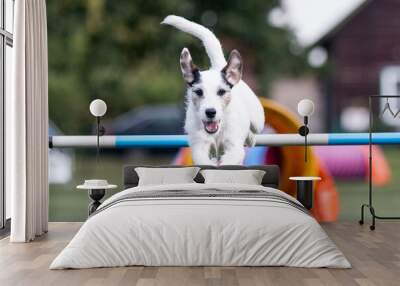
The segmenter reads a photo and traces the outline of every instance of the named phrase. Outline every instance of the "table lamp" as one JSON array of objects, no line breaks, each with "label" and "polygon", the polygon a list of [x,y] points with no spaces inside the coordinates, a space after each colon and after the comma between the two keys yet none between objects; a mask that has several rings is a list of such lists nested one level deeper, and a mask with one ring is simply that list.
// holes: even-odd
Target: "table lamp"
[{"label": "table lamp", "polygon": [[307,136],[309,133],[308,122],[308,118],[313,114],[314,110],[314,104],[311,100],[307,99],[302,99],[298,104],[297,108],[298,112],[304,119],[304,125],[299,128],[298,131],[300,135],[304,137],[305,141],[304,148],[305,146],[305,162],[307,162]]},{"label": "table lamp", "polygon": [[107,110],[107,106],[106,104],[103,100],[99,99],[94,99],[90,104],[90,113],[94,116],[96,117],[97,129],[96,127],[97,139],[97,146],[96,161],[98,161],[99,153],[100,152],[99,139],[100,136],[104,135],[106,129],[102,126],[100,126],[100,120],[102,116],[104,116]]}]

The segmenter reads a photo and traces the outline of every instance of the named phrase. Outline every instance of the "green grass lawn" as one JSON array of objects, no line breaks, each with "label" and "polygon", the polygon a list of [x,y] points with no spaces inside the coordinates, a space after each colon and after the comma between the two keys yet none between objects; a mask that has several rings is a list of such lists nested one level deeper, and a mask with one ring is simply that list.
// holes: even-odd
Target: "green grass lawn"
[{"label": "green grass lawn", "polygon": [[[388,160],[392,170],[392,180],[389,185],[382,187],[373,187],[373,201],[376,212],[377,215],[388,216],[400,216],[400,148],[394,147],[386,147],[384,150],[387,160]],[[361,211],[360,208],[362,203],[368,203],[368,182],[366,180],[362,182],[357,181],[353,182],[349,181],[337,181],[337,186],[340,196],[341,209],[340,214],[340,220],[359,220]]]},{"label": "green grass lawn", "polygon": [[[122,182],[122,166],[126,164],[168,164],[172,159],[172,155],[143,156],[138,154],[131,156],[124,155],[120,156],[110,156],[102,155],[98,167],[94,156],[82,155],[77,154],[75,157],[75,169],[72,182],[66,185],[50,185],[50,207],[49,211],[50,221],[84,221],[87,216],[87,208],[89,201],[86,191],[80,190],[76,190],[76,185],[82,183],[84,179],[106,179],[111,183],[121,186]],[[392,181],[388,186],[374,189],[374,204],[378,215],[400,215],[400,149],[393,147],[386,147],[385,152],[392,169]],[[358,221],[360,216],[360,207],[363,202],[367,202],[368,196],[368,185],[366,180],[364,181],[337,181],[337,186],[340,197],[341,209],[339,219],[347,221]],[[118,191],[118,189],[114,191],[108,191],[106,196],[109,196]]]}]

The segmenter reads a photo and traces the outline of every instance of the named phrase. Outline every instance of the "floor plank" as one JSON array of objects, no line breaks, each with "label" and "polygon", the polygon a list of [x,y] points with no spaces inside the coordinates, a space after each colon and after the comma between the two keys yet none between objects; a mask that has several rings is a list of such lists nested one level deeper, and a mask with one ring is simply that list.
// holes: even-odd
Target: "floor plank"
[{"label": "floor plank", "polygon": [[344,253],[352,264],[353,269],[315,269],[280,267],[128,267],[76,270],[65,270],[49,271],[48,267],[57,254],[63,249],[80,227],[82,223],[50,223],[49,233],[31,243],[26,244],[20,243],[10,244],[8,238],[0,240],[0,285],[4,286],[31,285],[70,285],[125,285],[148,286],[178,286],[182,285],[207,286],[225,285],[233,286],[300,285],[308,286],[331,285],[367,286],[392,285],[399,285],[398,274],[400,270],[400,224],[395,222],[383,222],[378,225],[376,231],[370,231],[367,226],[360,226],[355,223],[345,222],[322,225],[330,237]]}]

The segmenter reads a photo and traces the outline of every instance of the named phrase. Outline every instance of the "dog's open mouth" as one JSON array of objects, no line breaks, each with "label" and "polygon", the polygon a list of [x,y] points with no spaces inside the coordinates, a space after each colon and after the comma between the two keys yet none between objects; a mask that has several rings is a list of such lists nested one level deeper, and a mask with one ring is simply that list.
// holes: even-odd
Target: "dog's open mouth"
[{"label": "dog's open mouth", "polygon": [[212,134],[217,132],[219,128],[219,121],[204,121],[203,124],[204,122],[204,127],[207,133]]}]

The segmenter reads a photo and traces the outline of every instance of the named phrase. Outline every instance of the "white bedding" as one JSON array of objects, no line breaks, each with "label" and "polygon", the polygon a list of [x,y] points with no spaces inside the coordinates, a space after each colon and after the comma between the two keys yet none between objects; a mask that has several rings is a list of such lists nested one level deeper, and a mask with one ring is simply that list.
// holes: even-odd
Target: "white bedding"
[{"label": "white bedding", "polygon": [[261,186],[229,184],[194,184],[187,184],[156,186],[145,186],[128,189],[111,197],[100,206],[98,213],[88,219],[68,245],[51,264],[50,269],[104,267],[135,265],[156,266],[202,266],[206,265],[223,266],[283,266],[349,268],[350,264],[341,252],[330,239],[315,219],[299,208],[279,200],[250,197],[181,197],[143,198],[128,200],[114,201],[138,192],[175,190],[207,192],[207,190],[228,191],[264,191],[298,204],[292,197],[278,190]]}]

